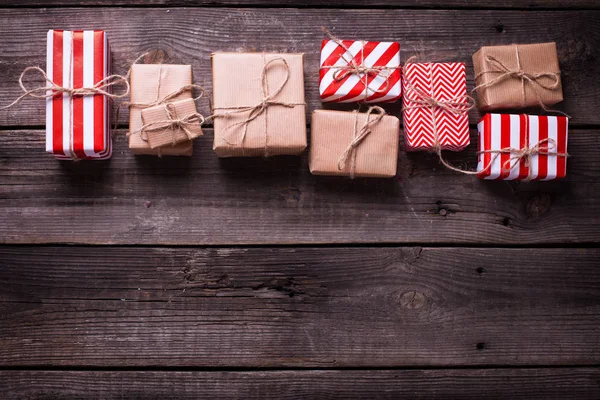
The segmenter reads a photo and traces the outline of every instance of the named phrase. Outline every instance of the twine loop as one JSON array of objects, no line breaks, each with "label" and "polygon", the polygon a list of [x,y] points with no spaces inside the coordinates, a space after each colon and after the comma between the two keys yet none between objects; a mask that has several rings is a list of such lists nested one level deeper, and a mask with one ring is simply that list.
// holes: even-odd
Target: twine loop
[{"label": "twine loop", "polygon": [[[356,116],[354,124],[354,128],[353,139],[341,155],[338,161],[338,170],[343,170],[346,166],[349,157],[352,156],[352,167],[350,173],[350,178],[353,179],[355,174],[356,164],[356,148],[363,142],[366,137],[372,133],[371,128],[380,121],[381,121],[386,114],[385,110],[378,106],[372,106],[367,110],[365,117],[365,122],[359,130],[358,127],[358,122],[360,114],[356,111],[354,111]],[[372,114],[376,115],[375,119],[370,119]]]}]

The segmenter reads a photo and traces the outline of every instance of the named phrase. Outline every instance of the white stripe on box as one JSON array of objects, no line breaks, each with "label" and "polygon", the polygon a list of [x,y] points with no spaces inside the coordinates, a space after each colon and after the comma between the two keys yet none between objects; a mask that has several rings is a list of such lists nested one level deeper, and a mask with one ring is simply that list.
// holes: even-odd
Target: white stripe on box
[{"label": "white stripe on box", "polygon": [[[72,155],[72,105],[71,96],[67,94],[63,94],[63,149],[66,156],[71,157]],[[63,31],[63,87],[68,88],[72,88],[72,40],[73,36],[71,31]]]},{"label": "white stripe on box", "polygon": [[[53,153],[53,120],[52,116],[53,112],[53,98],[49,96],[46,100],[46,152]],[[49,78],[53,80],[53,44],[54,46],[53,37],[54,31],[49,29],[47,36],[47,63],[46,72]],[[47,94],[51,94],[51,91],[47,91]],[[50,86],[49,82],[47,86]]]},{"label": "white stripe on box", "polygon": [[[390,70],[384,70],[373,79],[369,84],[369,96],[374,95],[379,88],[385,83],[387,74],[391,75],[394,72]],[[383,102],[389,99],[399,96],[400,92],[400,80],[396,84],[392,85],[388,88],[388,92],[384,96],[376,98],[374,101],[377,102]],[[399,53],[396,53],[394,56],[385,66],[391,68],[399,66]],[[361,94],[353,99],[347,100],[344,102],[353,102],[363,100],[365,95],[365,90]]]},{"label": "white stripe on box", "polygon": [[[510,114],[510,148],[515,149],[520,149],[520,115]],[[521,163],[517,160],[514,160],[510,162],[512,167],[509,176],[504,180],[513,180],[519,177]],[[510,154],[511,159],[513,154]]]},{"label": "white stripe on box", "polygon": [[[336,66],[344,66],[348,65],[347,59],[352,60],[355,56],[362,48],[362,44],[359,40],[348,47],[349,51],[345,51],[338,59],[333,65]],[[324,92],[334,80],[334,74],[340,69],[332,68],[328,68],[326,73],[321,81],[319,86],[320,94],[324,93]]]},{"label": "white stripe on box", "polygon": [[[544,144],[548,146],[549,152],[557,152],[558,136],[557,129],[558,129],[556,116],[548,116],[548,143]],[[548,180],[555,179],[557,175],[557,163],[558,157],[555,155],[548,155],[547,158],[548,161],[547,176],[544,180]]]},{"label": "white stripe on box", "polygon": [[[93,157],[97,154],[94,151],[94,96],[83,96],[83,147],[85,155]],[[94,31],[83,31],[83,87],[93,87],[95,82],[94,81]]]},{"label": "white stripe on box", "polygon": [[[501,150],[501,114],[491,114],[491,150]],[[490,170],[490,175],[486,179],[494,180],[498,178],[501,172],[501,156],[494,156],[498,153],[491,153],[493,162],[492,162]]]},{"label": "white stripe on box", "polygon": [[[484,151],[484,137],[483,139],[484,126],[485,124],[483,120],[477,124],[478,133],[479,145],[479,151]],[[483,168],[483,163],[484,155],[485,154],[482,153],[478,154],[478,162],[476,170],[477,172],[481,172]]]},{"label": "white stripe on box", "polygon": [[338,44],[331,40],[330,39],[322,49],[321,52],[320,66],[323,66],[323,64],[332,53],[338,46]]},{"label": "white stripe on box", "polygon": [[[539,121],[538,116],[532,115],[528,116],[529,122],[529,147],[537,145],[539,141]],[[537,154],[532,154],[530,160],[530,178],[533,179],[537,178],[539,171],[539,158]]]}]

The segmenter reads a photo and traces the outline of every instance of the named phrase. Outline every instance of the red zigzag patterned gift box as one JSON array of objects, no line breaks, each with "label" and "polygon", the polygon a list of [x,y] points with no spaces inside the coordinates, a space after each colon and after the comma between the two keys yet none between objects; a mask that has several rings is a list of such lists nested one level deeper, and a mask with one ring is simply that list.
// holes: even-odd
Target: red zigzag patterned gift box
[{"label": "red zigzag patterned gift box", "polygon": [[[465,63],[408,63],[404,66],[403,85],[403,114],[405,145],[407,151],[435,150],[437,131],[437,139],[441,149],[446,150],[460,151],[470,144],[468,113],[467,112],[471,105],[467,101]],[[455,112],[428,103],[428,99],[443,103],[455,109]]]},{"label": "red zigzag patterned gift box", "polygon": [[379,42],[340,40],[323,40],[321,50],[319,92],[323,102],[365,102],[369,103],[397,101],[401,96],[400,45],[396,42]]},{"label": "red zigzag patterned gift box", "polygon": [[[68,92],[46,98],[46,151],[53,154],[59,159],[106,159],[111,157],[112,148],[109,121],[109,107],[106,96],[99,94],[72,97]],[[47,37],[47,75],[56,85],[68,88],[92,87],[107,77],[109,68],[108,45],[104,31],[73,31],[49,30]]]},{"label": "red zigzag patterned gift box", "polygon": [[479,155],[477,168],[478,176],[483,179],[512,180],[548,180],[566,177],[567,140],[568,136],[568,118],[563,116],[542,116],[498,114],[486,114],[478,124],[479,138]]}]

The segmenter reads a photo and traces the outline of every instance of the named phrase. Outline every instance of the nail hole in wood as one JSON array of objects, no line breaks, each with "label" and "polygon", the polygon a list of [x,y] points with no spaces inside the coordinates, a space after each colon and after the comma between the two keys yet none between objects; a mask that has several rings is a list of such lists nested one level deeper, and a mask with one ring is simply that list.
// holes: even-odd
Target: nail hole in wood
[{"label": "nail hole in wood", "polygon": [[476,271],[478,274],[482,274],[486,272],[486,270],[482,267],[478,267],[476,270]]},{"label": "nail hole in wood", "polygon": [[504,25],[501,23],[499,22],[495,25],[494,26],[495,30],[499,33],[503,33],[504,31]]},{"label": "nail hole in wood", "polygon": [[506,227],[510,225],[511,221],[510,218],[506,217],[502,220],[502,225]]},{"label": "nail hole in wood", "polygon": [[479,342],[481,343],[477,343],[476,348],[478,351],[482,351],[484,349],[485,345],[483,342]]}]

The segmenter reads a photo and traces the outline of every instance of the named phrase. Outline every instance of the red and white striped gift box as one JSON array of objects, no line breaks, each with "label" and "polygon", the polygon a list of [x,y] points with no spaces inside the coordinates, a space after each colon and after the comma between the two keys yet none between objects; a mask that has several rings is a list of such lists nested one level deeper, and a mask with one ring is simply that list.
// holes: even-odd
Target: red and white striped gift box
[{"label": "red and white striped gift box", "polygon": [[[548,180],[566,177],[566,160],[568,132],[568,118],[563,116],[546,116],[495,114],[486,114],[478,124],[479,140],[479,151],[484,152],[479,154],[477,169],[479,177],[483,179],[512,180]],[[538,153],[534,152],[528,157],[519,157],[519,152],[527,148],[537,147],[542,151]]]},{"label": "red and white striped gift box", "polygon": [[[112,149],[109,121],[109,106],[106,97],[100,94],[81,96],[74,96],[64,93],[46,99],[46,151],[53,154],[59,159],[106,159],[111,157]],[[104,31],[74,31],[50,30],[47,35],[47,75],[56,85],[68,88],[92,87],[107,76],[109,71],[108,43]]]},{"label": "red and white striped gift box", "polygon": [[[377,42],[342,40],[341,42],[348,50],[333,40],[323,40],[321,50],[319,90],[322,101],[327,102],[365,102],[369,103],[397,101],[401,96],[400,45],[396,42]],[[344,67],[349,66],[352,60],[358,67],[386,67],[378,71],[369,71],[358,74]],[[346,74],[346,70],[352,72]],[[365,88],[365,79],[367,83]]]},{"label": "red and white striped gift box", "polygon": [[424,94],[440,102],[465,103],[467,98],[465,63],[409,63],[404,66],[403,87],[404,94],[403,101],[403,118],[406,151],[432,150],[435,145],[435,136],[436,130],[441,150],[461,151],[470,144],[468,112],[455,113],[436,106],[431,107],[418,105],[415,101],[422,101]]}]

